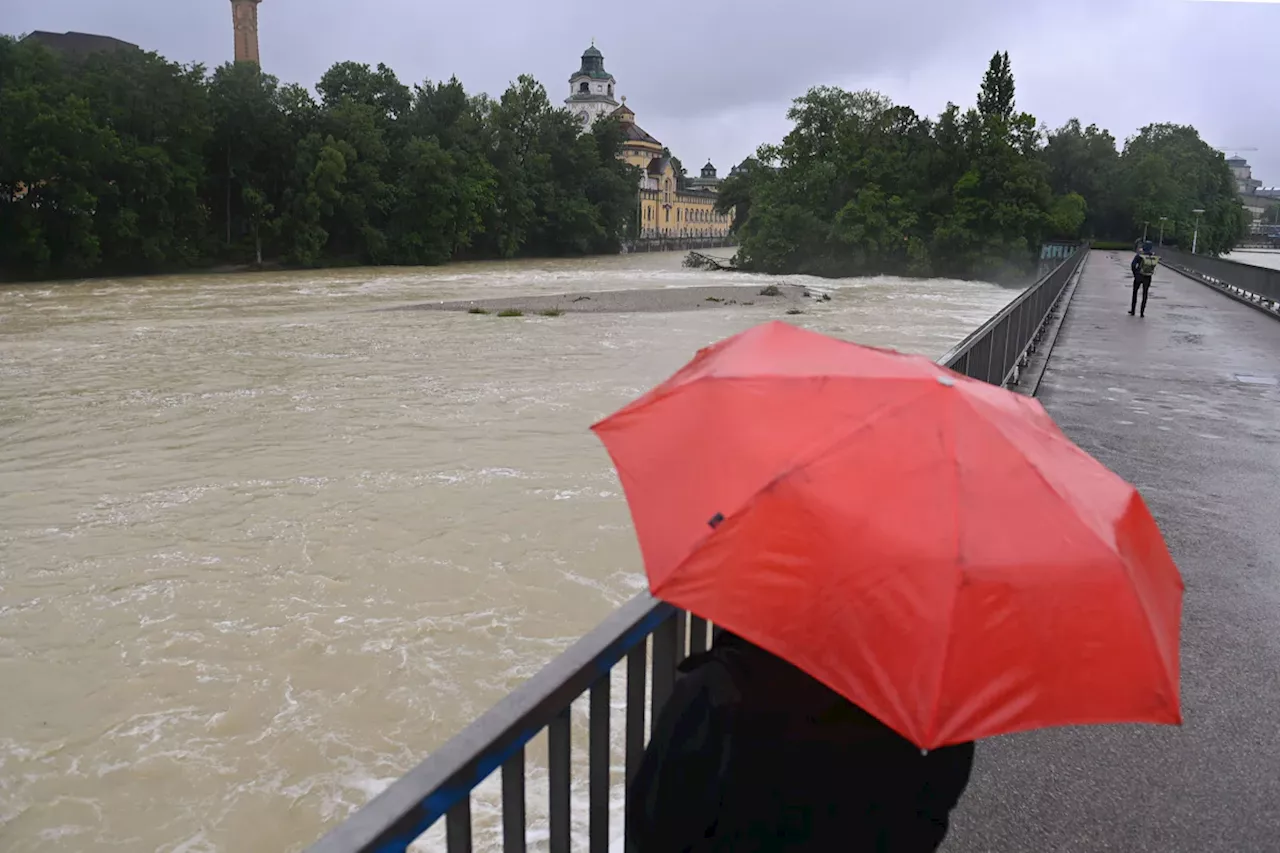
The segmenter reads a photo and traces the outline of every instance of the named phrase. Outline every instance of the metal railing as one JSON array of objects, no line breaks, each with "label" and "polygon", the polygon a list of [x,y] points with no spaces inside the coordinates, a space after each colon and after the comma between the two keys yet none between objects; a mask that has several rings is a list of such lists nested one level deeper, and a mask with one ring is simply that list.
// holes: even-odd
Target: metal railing
[{"label": "metal railing", "polygon": [[[311,847],[308,853],[399,853],[444,817],[447,853],[469,853],[472,849],[471,792],[495,771],[501,770],[502,849],[508,853],[526,851],[526,745],[543,730],[547,729],[549,844],[550,853],[569,853],[571,838],[571,704],[585,693],[589,694],[587,727],[588,849],[593,853],[606,853],[610,846],[611,730],[611,674],[625,656],[624,785],[631,783],[646,745],[646,706],[651,721],[672,693],[678,662],[709,647],[713,627],[706,621],[642,593],[626,603],[552,662]],[[1041,326],[1088,251],[1082,246],[938,362],[967,375],[987,381],[1007,375],[1038,339]]]},{"label": "metal railing", "polygon": [[1068,284],[1088,254],[1088,245],[1081,245],[1038,281],[1024,291],[996,315],[941,357],[938,362],[967,376],[1003,387],[1016,380],[1019,371],[1038,347],[1047,318],[1064,293]]},{"label": "metal railing", "polygon": [[1161,262],[1201,282],[1273,315],[1280,314],[1280,271],[1203,255],[1195,255],[1165,248],[1160,252]]}]

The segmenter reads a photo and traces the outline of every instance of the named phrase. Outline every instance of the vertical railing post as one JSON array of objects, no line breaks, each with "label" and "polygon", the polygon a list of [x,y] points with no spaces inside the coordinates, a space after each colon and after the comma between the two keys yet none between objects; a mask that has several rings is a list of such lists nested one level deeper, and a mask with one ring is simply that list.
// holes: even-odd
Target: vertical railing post
[{"label": "vertical railing post", "polygon": [[501,772],[502,788],[503,853],[525,853],[526,845],[525,759],[525,751],[523,747],[503,764]]},{"label": "vertical railing post", "polygon": [[447,853],[472,853],[472,836],[470,806],[470,794],[468,794],[446,812],[446,845]]},{"label": "vertical railing post", "polygon": [[697,654],[706,651],[708,647],[707,629],[708,625],[707,620],[691,614],[690,625],[690,655]]},{"label": "vertical railing post", "polygon": [[554,717],[548,728],[549,770],[549,815],[550,853],[570,853],[570,809],[571,775],[570,757],[571,711],[567,706]]},{"label": "vertical railing post", "polygon": [[589,712],[589,853],[608,853],[609,838],[610,748],[610,696],[611,680],[609,674],[605,674],[590,689]]},{"label": "vertical railing post", "polygon": [[678,638],[677,621],[683,612],[678,610],[676,614],[663,621],[655,630],[653,636],[653,646],[651,706],[651,717],[655,724],[660,711],[670,696],[674,685]]}]

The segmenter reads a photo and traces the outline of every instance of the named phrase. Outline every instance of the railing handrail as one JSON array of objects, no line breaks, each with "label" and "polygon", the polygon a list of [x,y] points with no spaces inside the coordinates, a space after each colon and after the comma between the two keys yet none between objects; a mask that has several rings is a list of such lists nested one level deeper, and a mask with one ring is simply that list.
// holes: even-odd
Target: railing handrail
[{"label": "railing handrail", "polygon": [[[309,848],[308,853],[340,853],[402,851],[443,816],[447,819],[448,853],[471,853],[470,793],[500,767],[503,773],[503,847],[524,853],[524,746],[546,727],[548,731],[551,793],[550,827],[551,853],[567,853],[569,846],[569,709],[573,701],[590,690],[590,847],[593,852],[607,850],[609,764],[609,684],[613,666],[627,656],[626,780],[629,784],[643,748],[647,639],[653,636],[651,704],[654,715],[671,693],[676,663],[687,654],[706,649],[708,624],[643,592],[632,598],[538,672]],[[1065,291],[1067,281],[1082,262],[1088,246],[1080,246],[937,362],[989,382],[996,349],[987,340],[986,360],[969,358],[984,337],[1001,337],[999,376],[1003,382],[1035,345],[1047,316]],[[509,795],[514,812],[506,812]]]}]

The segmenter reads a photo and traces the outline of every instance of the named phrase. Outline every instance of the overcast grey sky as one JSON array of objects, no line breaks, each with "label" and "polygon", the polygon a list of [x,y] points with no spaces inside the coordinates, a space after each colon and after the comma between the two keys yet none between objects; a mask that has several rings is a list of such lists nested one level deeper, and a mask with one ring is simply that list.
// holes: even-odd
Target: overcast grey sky
[{"label": "overcast grey sky", "polygon": [[[594,37],[640,125],[665,143],[693,170],[710,157],[723,172],[766,141],[778,141],[788,128],[784,113],[791,98],[818,84],[877,89],[920,112],[936,115],[948,100],[971,105],[987,62],[994,50],[1010,51],[1019,105],[1053,128],[1072,116],[1109,128],[1120,140],[1151,121],[1192,123],[1212,145],[1258,148],[1242,152],[1265,185],[1280,185],[1280,2],[1197,2],[1182,0],[790,0],[784,3],[702,0],[685,6],[633,0],[606,3],[500,0],[449,3],[414,0],[264,0],[259,10],[263,67],[285,81],[311,85],[336,61],[386,62],[406,84],[457,75],[469,90],[497,94],[520,73],[531,73],[544,83],[557,104],[567,95],[567,78]],[[220,65],[232,52],[230,0],[0,0],[0,31],[16,34],[38,29],[89,31],[125,39],[178,61]]]}]

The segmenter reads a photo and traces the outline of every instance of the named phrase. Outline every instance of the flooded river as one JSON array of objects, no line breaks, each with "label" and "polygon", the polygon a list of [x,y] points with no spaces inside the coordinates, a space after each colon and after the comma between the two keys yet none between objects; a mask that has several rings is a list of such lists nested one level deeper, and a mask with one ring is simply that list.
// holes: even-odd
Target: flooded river
[{"label": "flooded river", "polygon": [[[464,265],[428,270],[369,270],[156,278],[0,289],[0,848],[9,853],[56,850],[256,853],[301,849],[459,729],[645,585],[626,509],[606,455],[587,427],[681,366],[697,348],[780,313],[763,304],[664,314],[592,314],[519,318],[379,309],[428,300],[740,282],[753,295],[765,279],[682,270],[678,254],[657,254],[574,261]],[[811,283],[834,297],[790,321],[851,339],[937,355],[995,312],[1014,292],[974,282],[866,279]],[[534,778],[530,790],[531,841],[545,839],[545,800]],[[476,816],[480,846],[493,824],[482,799]]]}]

